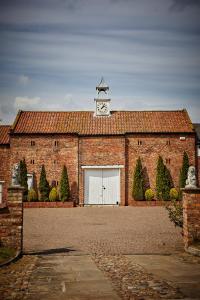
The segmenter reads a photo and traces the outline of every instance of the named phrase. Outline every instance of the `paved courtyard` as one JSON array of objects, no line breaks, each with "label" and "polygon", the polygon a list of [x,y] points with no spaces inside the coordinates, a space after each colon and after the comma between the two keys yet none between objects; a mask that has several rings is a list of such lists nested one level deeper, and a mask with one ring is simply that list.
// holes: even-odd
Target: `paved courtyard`
[{"label": "paved courtyard", "polygon": [[131,254],[173,253],[183,249],[181,233],[180,229],[174,227],[168,218],[167,211],[162,207],[86,207],[82,208],[76,208],[64,209],[60,208],[38,209],[24,209],[24,252],[39,251],[50,249],[61,249],[66,248],[76,253],[80,251],[90,254]]},{"label": "paved courtyard", "polygon": [[16,300],[31,300],[36,299],[53,300],[62,299],[81,300],[120,299],[124,300],[141,299],[147,300],[170,299],[199,299],[200,258],[192,256],[184,252],[180,230],[169,221],[166,210],[160,207],[135,208],[131,207],[89,207],[85,208],[65,209],[24,209],[24,251],[35,255],[24,255],[21,260],[0,269],[0,295],[3,300],[11,299]]}]

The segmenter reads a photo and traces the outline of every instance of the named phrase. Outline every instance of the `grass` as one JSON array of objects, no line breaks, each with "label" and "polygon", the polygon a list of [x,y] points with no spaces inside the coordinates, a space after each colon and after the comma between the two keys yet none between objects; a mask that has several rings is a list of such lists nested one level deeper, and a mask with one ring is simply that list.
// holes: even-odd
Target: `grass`
[{"label": "grass", "polygon": [[0,247],[0,263],[6,262],[7,261],[11,258],[14,257],[15,253],[16,255],[16,250],[12,248]]}]

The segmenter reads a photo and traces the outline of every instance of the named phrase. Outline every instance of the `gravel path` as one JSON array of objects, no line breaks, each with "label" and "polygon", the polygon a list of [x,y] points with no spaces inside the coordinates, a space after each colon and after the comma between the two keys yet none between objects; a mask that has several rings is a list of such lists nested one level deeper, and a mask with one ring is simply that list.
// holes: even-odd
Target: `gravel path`
[{"label": "gravel path", "polygon": [[182,239],[180,230],[171,223],[168,218],[167,211],[162,207],[86,207],[82,208],[76,208],[64,209],[60,208],[38,209],[24,209],[24,247],[25,251],[38,251],[48,249],[68,248],[77,251],[83,251],[92,254],[98,253],[108,255],[154,253],[171,253],[183,249]]}]

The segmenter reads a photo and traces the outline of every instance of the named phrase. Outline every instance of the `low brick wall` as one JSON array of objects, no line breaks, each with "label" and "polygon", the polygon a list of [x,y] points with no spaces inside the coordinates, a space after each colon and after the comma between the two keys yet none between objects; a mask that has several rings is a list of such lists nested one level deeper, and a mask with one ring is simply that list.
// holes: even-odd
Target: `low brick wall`
[{"label": "low brick wall", "polygon": [[68,202],[24,202],[23,205],[24,208],[70,208],[74,207],[74,202],[70,202],[72,201]]},{"label": "low brick wall", "polygon": [[131,200],[133,201],[129,202],[129,206],[143,207],[150,206],[165,206],[166,204],[170,204],[170,201],[157,201],[153,200],[151,201],[137,201]]},{"label": "low brick wall", "polygon": [[188,248],[195,240],[199,240],[200,242],[200,190],[199,188],[197,189],[183,189],[183,235],[185,248]]},{"label": "low brick wall", "polygon": [[11,187],[9,188],[8,189],[8,195],[7,206],[1,209],[0,210],[0,238],[1,244],[2,246],[15,248],[16,250],[20,252],[22,251],[23,229],[23,190],[25,190],[21,187]]}]

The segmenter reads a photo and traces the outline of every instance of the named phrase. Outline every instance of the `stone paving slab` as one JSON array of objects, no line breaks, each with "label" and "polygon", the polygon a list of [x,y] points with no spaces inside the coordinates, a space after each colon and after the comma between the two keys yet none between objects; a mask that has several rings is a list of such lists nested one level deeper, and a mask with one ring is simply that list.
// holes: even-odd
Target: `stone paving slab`
[{"label": "stone paving slab", "polygon": [[174,287],[178,287],[181,292],[189,299],[200,299],[200,264],[198,260],[196,263],[195,258],[190,258],[190,260],[184,260],[184,258],[178,255],[131,255],[127,256],[130,261],[142,266],[146,269],[146,271],[164,280]]},{"label": "stone paving slab", "polygon": [[44,300],[62,300],[66,299],[75,300],[120,300],[119,296],[117,295],[108,279],[106,279],[102,272],[97,268],[90,256],[54,255],[47,255],[45,256],[39,256],[35,267],[30,278],[27,292],[24,299],[29,300],[37,299]]}]

